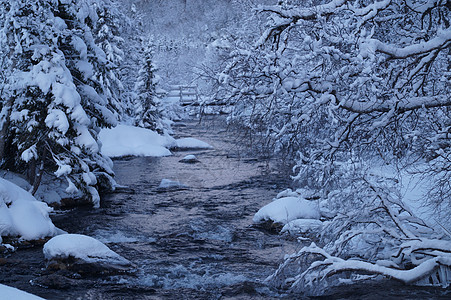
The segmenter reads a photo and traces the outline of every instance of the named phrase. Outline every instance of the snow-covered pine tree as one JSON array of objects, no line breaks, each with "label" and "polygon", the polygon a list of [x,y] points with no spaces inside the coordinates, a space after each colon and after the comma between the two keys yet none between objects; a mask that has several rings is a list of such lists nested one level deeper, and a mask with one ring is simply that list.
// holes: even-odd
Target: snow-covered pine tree
[{"label": "snow-covered pine tree", "polygon": [[156,86],[158,82],[155,72],[156,68],[153,61],[153,51],[151,41],[143,41],[143,56],[140,70],[139,70],[137,82],[135,88],[136,92],[135,113],[135,124],[138,126],[148,128],[154,130],[162,130],[161,126],[159,126],[159,121],[161,118],[161,112],[158,108],[156,100]]},{"label": "snow-covered pine tree", "polygon": [[[91,5],[84,0],[19,0],[13,2],[1,0],[0,4],[5,13],[2,15],[1,36],[2,49],[8,49],[8,81],[1,94],[3,107],[11,107],[10,111],[2,109],[2,124],[9,123],[3,137],[6,146],[2,158],[3,167],[22,172],[28,171],[30,179],[34,185],[33,192],[37,188],[42,170],[51,172],[58,177],[66,178],[68,183],[67,192],[79,192],[92,201],[94,206],[98,208],[100,199],[98,192],[98,188],[111,188],[114,182],[111,160],[101,154],[97,137],[100,127],[113,126],[117,121],[110,102],[105,93],[105,86],[96,79],[96,75],[104,71],[107,62],[104,52],[95,44],[92,32],[97,16]],[[40,172],[36,171],[39,164]]]},{"label": "snow-covered pine tree", "polygon": [[135,89],[137,80],[136,76],[139,72],[142,59],[142,37],[144,34],[141,14],[136,8],[135,4],[125,3],[121,3],[122,6],[118,15],[115,19],[114,26],[117,26],[117,20],[119,19],[121,25],[120,27],[121,37],[123,41],[120,45],[123,52],[128,54],[123,56],[118,71],[118,77],[120,78],[124,88],[121,94],[121,103],[123,110],[123,121],[129,123],[135,123],[135,108],[137,95]]},{"label": "snow-covered pine tree", "polygon": [[[60,0],[55,15],[65,21],[67,28],[64,38],[60,39],[60,47],[66,58],[66,64],[74,79],[74,83],[81,98],[81,103],[91,121],[88,132],[98,146],[97,135],[102,127],[116,126],[119,113],[116,109],[120,106],[115,98],[110,97],[109,90],[113,87],[98,79],[107,77],[107,73],[113,71],[108,68],[109,62],[104,51],[95,43],[94,33],[98,19],[96,8],[102,9],[102,2],[91,0]],[[90,157],[85,159],[87,166],[96,179],[96,185],[98,189],[111,189],[114,184],[111,159],[100,154],[99,147],[95,145],[88,139],[85,145],[81,133],[79,139],[81,145],[80,149],[74,148],[74,152],[87,151]],[[88,189],[94,204],[98,205],[98,193],[92,189]],[[82,190],[88,184],[86,175],[78,181]]]},{"label": "snow-covered pine tree", "polygon": [[121,100],[125,90],[124,86],[121,80],[119,71],[122,63],[124,54],[123,49],[125,40],[121,36],[122,32],[120,26],[122,20],[125,20],[125,16],[120,11],[114,3],[108,0],[104,0],[101,5],[94,3],[98,15],[98,19],[94,25],[94,35],[96,44],[102,49],[106,56],[107,61],[102,71],[96,74],[98,80],[105,88],[105,95],[109,98],[109,102],[113,105],[114,109],[119,113],[119,118],[123,117],[124,113],[124,104]]}]

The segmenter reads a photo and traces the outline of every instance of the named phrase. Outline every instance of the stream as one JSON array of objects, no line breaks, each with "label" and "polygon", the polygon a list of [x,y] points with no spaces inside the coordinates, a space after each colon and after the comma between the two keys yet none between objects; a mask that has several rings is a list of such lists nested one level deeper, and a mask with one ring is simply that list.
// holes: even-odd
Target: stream
[{"label": "stream", "polygon": [[[48,299],[242,299],[285,298],[302,299],[301,295],[285,295],[269,289],[262,281],[275,270],[285,254],[290,253],[301,247],[296,241],[253,227],[252,218],[256,211],[292,183],[285,172],[277,172],[274,163],[259,160],[239,146],[240,142],[233,133],[226,131],[223,117],[212,117],[200,124],[196,119],[175,123],[175,137],[193,137],[209,143],[215,149],[205,150],[175,151],[173,156],[160,158],[142,157],[121,158],[114,161],[117,182],[126,187],[114,193],[103,195],[101,209],[80,208],[55,213],[51,216],[56,226],[71,233],[78,233],[91,236],[105,243],[113,250],[136,264],[136,272],[121,275],[82,277],[77,274],[56,275],[46,271],[42,247],[38,246],[19,250],[7,258],[0,259],[0,276],[2,283],[22,289]],[[409,295],[415,295],[418,290],[402,287],[394,282],[387,286],[374,285],[370,289],[358,287],[348,288],[337,293],[336,298],[373,299],[393,299]],[[181,182],[186,187],[170,190],[164,190],[157,188],[163,178]],[[189,164],[178,162],[187,154],[195,154],[201,163]],[[419,289],[426,298],[442,297],[436,290]]]},{"label": "stream", "polygon": [[[265,232],[252,226],[252,218],[257,210],[290,184],[286,175],[270,170],[267,163],[244,153],[237,143],[237,137],[225,130],[222,117],[216,117],[211,120],[203,122],[192,120],[175,124],[175,137],[193,137],[209,143],[215,149],[203,150],[175,151],[173,156],[159,158],[145,157],[131,157],[114,160],[114,167],[117,183],[127,187],[115,193],[103,195],[101,209],[79,208],[64,212],[58,212],[51,217],[56,226],[71,233],[78,233],[91,236],[107,244],[110,248],[131,261],[138,267],[135,274],[93,278],[55,278],[40,274],[45,266],[41,247],[19,250],[8,259],[7,264],[14,266],[8,274],[5,261],[0,274],[4,284],[11,285],[49,299],[142,299],[160,297],[177,299],[186,298],[201,298],[210,299],[241,296],[248,298],[260,298],[263,294],[269,296],[273,293],[261,283],[276,267],[285,254],[296,249],[298,245],[273,234]],[[181,182],[186,188],[167,190],[157,188],[163,178]],[[195,154],[201,163],[189,164],[178,162],[188,154]]]}]

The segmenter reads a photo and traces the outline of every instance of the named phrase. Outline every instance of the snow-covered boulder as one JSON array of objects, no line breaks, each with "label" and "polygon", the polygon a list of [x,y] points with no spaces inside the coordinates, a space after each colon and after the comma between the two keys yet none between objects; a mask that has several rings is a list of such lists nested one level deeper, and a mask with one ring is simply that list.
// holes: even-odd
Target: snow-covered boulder
[{"label": "snow-covered boulder", "polygon": [[177,139],[176,142],[176,148],[184,150],[185,149],[213,149],[213,147],[209,144],[200,140],[193,138],[187,137],[189,138],[185,138]]},{"label": "snow-covered boulder", "polygon": [[102,144],[101,152],[110,157],[135,156],[149,156],[158,157],[171,155],[171,152],[167,149],[176,147],[176,141],[170,136],[163,136],[151,130],[143,128],[125,125],[120,125],[109,129],[102,129],[99,134],[99,138]]},{"label": "snow-covered boulder", "polygon": [[303,199],[296,197],[283,197],[285,198],[276,199],[270,203],[261,208],[254,216],[253,221],[256,223],[261,223],[271,221],[275,223],[286,224],[293,220],[300,219],[320,219],[320,214],[317,202]]},{"label": "snow-covered boulder", "polygon": [[159,190],[168,190],[179,189],[183,189],[187,188],[187,186],[178,181],[174,181],[169,179],[162,179],[159,186],[158,187]]},{"label": "snow-covered boulder", "polygon": [[49,217],[49,212],[53,210],[45,203],[37,201],[31,194],[23,189],[7,180],[0,178],[0,240],[2,236],[18,236],[24,240],[34,240],[56,235],[62,231],[56,228]]},{"label": "snow-covered boulder", "polygon": [[78,234],[64,234],[52,238],[44,245],[43,250],[44,256],[49,262],[49,267],[54,269],[65,268],[75,269],[78,271],[82,270],[87,273],[105,273],[105,270],[110,271],[124,271],[129,269],[132,265],[128,260],[113,251],[101,242],[89,236]]},{"label": "snow-covered boulder", "polygon": [[284,226],[281,231],[281,233],[288,232],[288,233],[293,235],[300,234],[304,234],[308,233],[312,234],[319,233],[321,230],[323,226],[323,222],[319,220],[315,219],[297,219],[292,221],[291,221],[285,225]]},{"label": "snow-covered boulder", "polygon": [[189,155],[185,156],[183,159],[182,158],[179,162],[191,164],[199,163],[200,162],[195,155]]},{"label": "snow-covered boulder", "polygon": [[0,284],[0,298],[3,299],[27,300],[44,300],[44,298],[39,297],[16,288]]}]

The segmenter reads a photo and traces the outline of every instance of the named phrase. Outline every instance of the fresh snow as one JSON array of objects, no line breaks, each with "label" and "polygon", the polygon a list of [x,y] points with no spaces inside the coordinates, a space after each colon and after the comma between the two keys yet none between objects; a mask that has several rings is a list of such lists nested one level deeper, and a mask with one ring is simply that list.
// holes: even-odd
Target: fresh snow
[{"label": "fresh snow", "polygon": [[55,227],[49,217],[49,212],[53,210],[46,203],[40,202],[28,192],[18,186],[7,180],[0,178],[0,236],[18,236],[22,239],[27,240],[33,240],[55,235],[62,232]]},{"label": "fresh snow", "polygon": [[159,157],[172,155],[168,148],[174,147],[175,143],[174,139],[168,136],[162,136],[151,130],[143,128],[126,125],[119,125],[110,129],[102,129],[99,135],[99,138],[102,144],[101,153],[110,157],[133,156],[148,156]]},{"label": "fresh snow", "polygon": [[52,238],[44,245],[43,252],[46,259],[50,260],[54,258],[58,259],[72,257],[82,260],[88,263],[108,263],[122,265],[130,265],[129,261],[108,248],[105,244],[91,237],[78,234],[64,234]]},{"label": "fresh snow", "polygon": [[0,294],[1,299],[23,300],[43,300],[44,298],[39,297],[16,288],[0,284]]},{"label": "fresh snow", "polygon": [[254,216],[253,221],[256,223],[262,222],[270,220],[277,223],[286,224],[293,220],[300,219],[320,219],[320,214],[318,204],[317,202],[306,200],[301,198],[293,197],[284,197],[273,201],[260,209]]},{"label": "fresh snow", "polygon": [[207,143],[197,139],[188,137],[189,138],[185,138],[177,139],[176,142],[176,147],[180,149],[212,149],[213,147]]}]

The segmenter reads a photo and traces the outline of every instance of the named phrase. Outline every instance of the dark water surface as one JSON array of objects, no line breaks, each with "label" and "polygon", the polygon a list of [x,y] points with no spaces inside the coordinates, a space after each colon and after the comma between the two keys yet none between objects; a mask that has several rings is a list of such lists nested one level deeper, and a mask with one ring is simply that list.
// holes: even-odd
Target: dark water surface
[{"label": "dark water surface", "polygon": [[[296,242],[252,227],[252,217],[259,208],[270,201],[276,194],[290,185],[290,181],[285,174],[270,170],[267,163],[241,151],[239,142],[232,133],[226,132],[221,118],[217,117],[199,125],[197,121],[187,121],[175,127],[177,137],[188,136],[198,138],[214,146],[214,150],[174,151],[174,156],[161,158],[125,158],[114,161],[117,182],[128,187],[120,192],[103,196],[101,209],[95,210],[81,208],[52,215],[55,225],[69,232],[89,235],[107,244],[110,248],[131,261],[137,266],[137,271],[127,275],[84,277],[68,272],[65,276],[53,275],[46,270],[41,247],[20,250],[9,257],[0,261],[0,282],[25,290],[48,299],[236,299],[287,298],[300,299],[303,295],[281,295],[268,288],[261,282],[275,270],[285,254],[292,252],[300,247]],[[446,292],[433,289],[411,289],[395,283],[387,285],[370,285],[366,287],[353,287],[341,289],[329,298],[376,299],[399,299],[446,298]],[[187,185],[185,189],[166,191],[157,189],[161,179],[175,180]],[[188,154],[195,154],[201,163],[187,164],[178,161]]]}]

